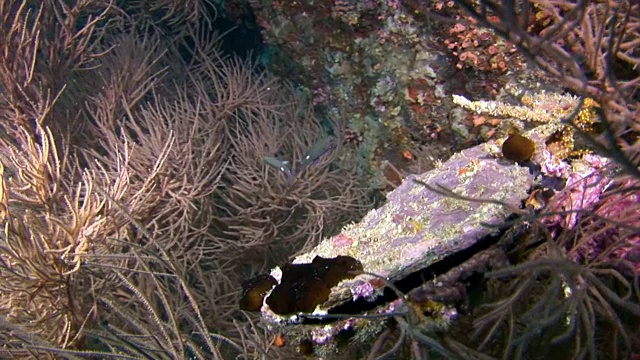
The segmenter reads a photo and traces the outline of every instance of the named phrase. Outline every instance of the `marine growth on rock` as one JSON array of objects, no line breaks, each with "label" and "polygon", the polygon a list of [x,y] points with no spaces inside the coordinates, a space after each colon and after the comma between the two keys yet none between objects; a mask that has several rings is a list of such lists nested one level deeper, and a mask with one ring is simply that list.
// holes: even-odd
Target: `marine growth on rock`
[{"label": "marine growth on rock", "polygon": [[289,264],[282,267],[282,276],[279,284],[271,275],[259,275],[243,283],[243,292],[239,303],[240,309],[248,311],[260,311],[264,301],[273,313],[280,315],[286,315],[300,313],[311,313],[319,305],[325,302],[329,297],[332,288],[344,280],[352,278],[363,270],[361,262],[350,256],[337,256],[333,258],[324,258],[317,255],[311,263],[299,264]]}]

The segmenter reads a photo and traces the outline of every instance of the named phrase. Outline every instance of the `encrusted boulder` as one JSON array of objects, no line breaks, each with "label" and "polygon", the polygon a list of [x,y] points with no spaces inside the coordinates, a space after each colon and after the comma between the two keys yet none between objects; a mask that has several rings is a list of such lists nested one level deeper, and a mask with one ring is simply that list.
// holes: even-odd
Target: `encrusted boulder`
[{"label": "encrusted boulder", "polygon": [[[388,194],[386,205],[371,211],[358,223],[346,226],[339,235],[324,240],[311,251],[296,258],[293,263],[310,263],[317,256],[329,258],[341,255],[347,255],[361,261],[365,272],[374,273],[393,282],[473,245],[496,230],[484,224],[499,225],[526,199],[534,179],[527,168],[518,166],[510,161],[496,157],[488,143],[460,152],[428,173],[410,176],[396,189]],[[353,279],[344,281],[334,289],[328,302],[319,306],[316,310],[322,312],[342,301],[355,297],[375,295],[363,289],[363,281],[378,284],[372,276],[361,275]],[[277,280],[279,276],[279,268],[271,272]]]},{"label": "encrusted boulder", "polygon": [[[361,298],[372,302],[385,286],[383,278],[391,282],[396,282],[449,256],[465,250],[498,230],[494,227],[485,225],[500,225],[527,197],[534,180],[528,168],[519,166],[495,153],[496,145],[489,143],[470,148],[455,155],[429,172],[419,175],[411,175],[396,189],[388,194],[386,204],[368,213],[359,223],[347,225],[337,236],[325,239],[311,251],[297,257],[292,264],[312,264],[321,258],[328,259],[345,256],[355,259],[361,264],[364,272],[377,274],[380,278],[367,274],[344,275],[339,285],[331,284],[330,296],[318,296],[322,303],[314,304],[312,314],[324,314],[330,309],[343,303]],[[276,299],[269,300],[268,292],[262,310],[264,317],[275,323],[290,324],[298,322],[296,314],[279,314],[270,309],[268,303],[276,303]],[[283,279],[283,268],[274,268],[270,275],[279,282]],[[286,287],[291,287],[290,280]]]}]

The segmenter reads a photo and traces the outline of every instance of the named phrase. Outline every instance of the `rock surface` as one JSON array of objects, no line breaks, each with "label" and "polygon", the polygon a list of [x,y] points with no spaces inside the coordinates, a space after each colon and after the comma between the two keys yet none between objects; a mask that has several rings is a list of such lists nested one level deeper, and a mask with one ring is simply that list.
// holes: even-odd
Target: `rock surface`
[{"label": "rock surface", "polygon": [[[375,273],[394,282],[413,272],[424,268],[450,255],[465,249],[491,234],[495,229],[482,224],[500,224],[512,213],[511,209],[519,208],[534,180],[528,169],[496,156],[494,152],[495,144],[483,144],[460,152],[433,170],[421,175],[411,175],[396,189],[388,194],[388,200],[385,205],[368,213],[359,223],[346,226],[339,235],[325,239],[313,250],[295,258],[293,264],[310,263],[317,256],[328,258],[343,255],[354,257],[362,263],[365,272]],[[376,290],[382,287],[380,280],[365,274],[343,282],[333,288],[332,295],[326,303],[317,307],[315,313],[322,313],[338,303],[360,297],[373,298]],[[453,192],[461,197],[491,201],[470,201],[430,189],[417,181],[424,182],[431,187]],[[264,305],[263,310],[269,319],[279,319]],[[279,280],[280,270],[276,268],[271,273]]]}]

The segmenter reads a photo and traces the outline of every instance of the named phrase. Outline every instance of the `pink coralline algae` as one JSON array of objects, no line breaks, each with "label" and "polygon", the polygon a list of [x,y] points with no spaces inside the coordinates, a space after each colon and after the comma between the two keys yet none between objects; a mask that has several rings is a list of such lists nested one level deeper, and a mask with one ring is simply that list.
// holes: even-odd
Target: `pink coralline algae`
[{"label": "pink coralline algae", "polygon": [[336,250],[338,250],[344,248],[349,247],[352,245],[353,241],[350,237],[346,235],[341,233],[333,239],[333,245]]},{"label": "pink coralline algae", "polygon": [[541,165],[542,171],[545,175],[549,176],[560,177],[564,178],[569,174],[570,167],[567,163],[558,158],[553,156],[553,155],[550,151],[546,149],[542,151],[542,158]]},{"label": "pink coralline algae", "polygon": [[613,252],[613,261],[620,259],[628,261],[632,265],[636,272],[640,273],[640,193],[637,191],[621,191],[616,193],[615,190],[628,189],[640,186],[640,182],[636,180],[627,180],[622,182],[612,189],[611,194],[606,194],[595,210],[595,213],[603,219],[612,219],[617,226],[612,226],[600,240],[610,242],[616,238],[618,242],[616,248]]},{"label": "pink coralline algae", "polygon": [[[566,187],[560,192],[554,196],[546,211],[550,213],[563,212],[563,214],[555,215],[545,218],[544,222],[548,225],[559,225],[563,228],[568,229],[574,228],[581,212],[592,209],[610,182],[600,170],[601,170],[607,162],[603,159],[597,159],[591,156],[584,158],[580,167],[568,173]],[[563,172],[558,165],[557,171],[550,172]]]},{"label": "pink coralline algae", "polygon": [[[552,228],[557,236],[562,236],[562,230],[579,230],[581,235],[566,245],[569,256],[577,263],[586,263],[596,261],[608,261],[614,263],[624,260],[640,273],[640,194],[632,189],[640,184],[636,179],[627,179],[614,176],[615,170],[608,159],[594,155],[585,155],[568,167],[564,167],[557,173],[567,177],[567,185],[563,190],[553,196],[543,214],[542,222]],[[553,215],[544,216],[545,212]]]},{"label": "pink coralline algae", "polygon": [[351,290],[353,295],[353,299],[355,300],[359,298],[370,298],[375,294],[376,290],[373,285],[369,282],[365,281],[361,281],[356,285],[352,286]]}]

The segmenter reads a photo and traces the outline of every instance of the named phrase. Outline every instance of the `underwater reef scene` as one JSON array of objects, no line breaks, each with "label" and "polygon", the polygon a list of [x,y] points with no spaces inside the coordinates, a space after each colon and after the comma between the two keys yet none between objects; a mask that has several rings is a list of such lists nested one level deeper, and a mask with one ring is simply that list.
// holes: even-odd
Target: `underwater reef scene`
[{"label": "underwater reef scene", "polygon": [[640,5],[635,1],[559,0],[0,0],[0,302],[0,359],[640,359]]}]

